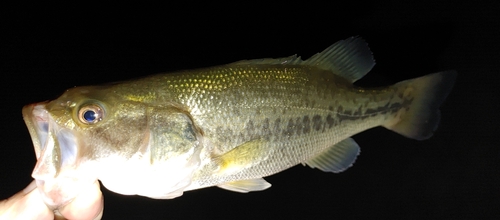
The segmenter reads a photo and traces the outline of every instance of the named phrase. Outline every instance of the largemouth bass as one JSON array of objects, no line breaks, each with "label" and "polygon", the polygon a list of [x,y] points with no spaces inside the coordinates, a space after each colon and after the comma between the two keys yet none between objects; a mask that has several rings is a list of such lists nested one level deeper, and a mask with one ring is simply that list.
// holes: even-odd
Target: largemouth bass
[{"label": "largemouth bass", "polygon": [[366,75],[375,64],[371,51],[361,38],[353,37],[336,43],[305,61],[296,56],[274,59],[245,60],[220,66],[155,75],[141,79],[98,86],[73,87],[54,100],[28,105],[23,108],[23,116],[30,133],[38,160],[32,175],[47,205],[54,207],[63,205],[78,195],[80,188],[99,179],[108,189],[121,194],[134,194],[161,199],[180,197],[185,191],[214,186],[238,192],[262,191],[272,186],[262,178],[299,164],[334,173],[343,171],[352,165],[361,150],[351,136],[370,128],[381,126],[413,139],[421,140],[429,138],[437,127],[440,116],[438,108],[450,91],[457,74],[453,71],[440,72],[400,82],[394,85],[380,88],[358,88],[352,83]]}]

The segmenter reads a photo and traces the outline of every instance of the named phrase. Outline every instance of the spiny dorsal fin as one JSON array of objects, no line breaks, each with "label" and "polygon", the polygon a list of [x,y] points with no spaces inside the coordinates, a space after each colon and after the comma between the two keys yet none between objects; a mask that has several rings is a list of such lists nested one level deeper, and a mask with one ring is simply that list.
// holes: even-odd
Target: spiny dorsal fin
[{"label": "spiny dorsal fin", "polygon": [[299,65],[305,61],[302,61],[300,56],[297,56],[296,54],[291,56],[280,58],[266,58],[247,60],[243,60],[231,63],[231,64],[238,65],[258,64],[286,64],[288,65],[293,64],[297,64]]},{"label": "spiny dorsal fin", "polygon": [[363,39],[356,37],[351,37],[347,39],[339,41],[327,48],[321,52],[314,55],[305,61],[301,60],[300,56],[295,55],[287,57],[274,59],[270,58],[247,60],[238,61],[231,64],[237,65],[260,64],[273,64],[296,65],[304,65],[315,66],[321,69],[328,70],[353,82],[361,78],[368,73],[375,64],[372,54],[367,44]]},{"label": "spiny dorsal fin", "polygon": [[219,185],[217,186],[219,187],[228,190],[236,192],[245,193],[252,191],[259,191],[264,190],[272,186],[271,185],[271,184],[266,181],[262,178],[261,178],[256,179],[242,180],[238,181],[230,182]]},{"label": "spiny dorsal fin", "polygon": [[308,160],[305,164],[312,168],[317,168],[325,172],[331,172],[338,173],[343,171],[350,167],[354,162],[359,154],[360,149],[357,143],[351,138],[348,138],[344,140],[327,149],[320,154]]}]

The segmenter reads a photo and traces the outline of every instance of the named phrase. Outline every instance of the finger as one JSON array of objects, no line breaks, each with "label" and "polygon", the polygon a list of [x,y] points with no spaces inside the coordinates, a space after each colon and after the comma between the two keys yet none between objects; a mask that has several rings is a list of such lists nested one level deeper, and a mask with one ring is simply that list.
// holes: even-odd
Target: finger
[{"label": "finger", "polygon": [[58,208],[58,212],[63,216],[68,219],[100,219],[102,215],[104,205],[103,200],[102,192],[100,191],[99,182],[97,181],[85,189],[72,201],[68,204],[62,207]]},{"label": "finger", "polygon": [[53,213],[44,203],[42,198],[40,194],[36,188],[36,184],[34,180],[23,190],[14,195],[8,199],[4,200],[0,202],[0,219],[53,219]]}]

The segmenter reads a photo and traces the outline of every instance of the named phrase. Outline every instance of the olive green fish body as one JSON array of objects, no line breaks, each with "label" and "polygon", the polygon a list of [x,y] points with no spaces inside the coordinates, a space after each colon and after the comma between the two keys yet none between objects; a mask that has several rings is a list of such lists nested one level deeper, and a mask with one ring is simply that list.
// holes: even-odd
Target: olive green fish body
[{"label": "olive green fish body", "polygon": [[425,139],[431,136],[439,121],[439,106],[452,88],[456,72],[441,72],[401,82],[394,85],[380,88],[356,88],[352,83],[365,75],[375,65],[371,53],[364,41],[358,38],[351,38],[337,43],[304,61],[295,56],[277,59],[246,60],[220,66],[156,75],[137,80],[92,87],[72,88],[55,101],[24,107],[23,113],[37,152],[38,163],[33,174],[45,194],[45,202],[56,207],[74,195],[72,186],[98,178],[109,189],[124,194],[136,194],[157,198],[172,198],[182,195],[183,191],[213,186],[240,192],[263,190],[271,185],[261,178],[274,174],[300,163],[329,172],[340,172],[351,166],[359,152],[359,147],[351,136],[372,127],[383,126],[410,138]]},{"label": "olive green fish body", "polygon": [[[165,87],[172,88],[178,100],[192,116],[194,124],[202,130],[204,139],[212,145],[214,154],[208,163],[217,163],[216,158],[245,143],[253,141],[257,143],[251,151],[259,151],[259,155],[239,173],[229,176],[224,176],[215,182],[213,173],[209,169],[199,171],[200,185],[210,185],[233,180],[254,178],[270,175],[302,162],[340,141],[361,131],[381,124],[395,115],[403,106],[396,106],[390,103],[404,103],[398,96],[393,96],[398,91],[390,88],[371,90],[365,90],[353,87],[350,82],[329,72],[316,68],[297,66],[291,66],[284,69],[279,66],[268,66],[228,65],[204,70],[192,75],[184,73],[172,77],[168,75],[159,81],[167,82]],[[408,101],[403,105],[409,105]]]}]

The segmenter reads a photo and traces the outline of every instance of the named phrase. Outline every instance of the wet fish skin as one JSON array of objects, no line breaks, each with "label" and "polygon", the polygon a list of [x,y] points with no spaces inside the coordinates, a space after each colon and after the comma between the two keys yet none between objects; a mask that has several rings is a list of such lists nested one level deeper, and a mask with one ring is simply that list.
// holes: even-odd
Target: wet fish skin
[{"label": "wet fish skin", "polygon": [[[421,140],[431,137],[439,122],[439,107],[451,89],[456,73],[452,71],[441,72],[402,82],[384,88],[360,88],[351,84],[365,75],[375,64],[366,43],[359,38],[349,38],[304,61],[295,56],[277,59],[246,60],[220,66],[151,76],[142,79],[99,86],[76,87],[68,90],[58,100],[25,106],[23,114],[34,143],[38,161],[33,173],[47,205],[58,207],[78,194],[77,187],[99,178],[108,189],[124,194],[137,194],[155,198],[174,198],[186,191],[212,186],[240,192],[263,190],[271,185],[261,178],[271,175],[301,163],[329,172],[340,172],[351,166],[359,152],[359,146],[349,137],[374,126],[383,126],[408,137]],[[102,111],[98,116],[82,114],[82,109]],[[87,124],[86,119],[98,119]]]}]

